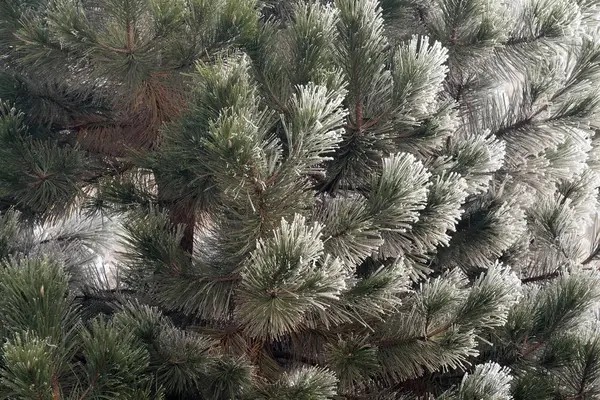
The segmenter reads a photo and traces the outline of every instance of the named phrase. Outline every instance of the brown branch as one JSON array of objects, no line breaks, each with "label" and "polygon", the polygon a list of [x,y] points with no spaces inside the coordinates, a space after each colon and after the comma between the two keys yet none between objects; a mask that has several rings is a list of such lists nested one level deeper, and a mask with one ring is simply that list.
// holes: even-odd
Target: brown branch
[{"label": "brown branch", "polygon": [[536,276],[528,277],[521,280],[522,283],[524,284],[541,281],[544,280],[554,278],[559,276],[559,272],[558,271],[554,271],[554,272],[544,274]]},{"label": "brown branch", "polygon": [[381,118],[380,116],[379,118],[373,119],[368,122],[362,126],[362,130],[366,130],[371,128],[378,124],[380,122]]},{"label": "brown branch", "polygon": [[60,389],[57,375],[55,373],[52,378],[52,390],[53,400],[60,400]]},{"label": "brown branch", "polygon": [[457,45],[457,29],[455,28],[454,27],[451,31],[450,41],[453,45]]},{"label": "brown branch", "polygon": [[539,341],[534,344],[528,347],[521,353],[521,357],[525,357],[529,355],[540,348],[544,343],[543,341]]},{"label": "brown branch", "polygon": [[135,35],[134,25],[129,20],[127,23],[127,52],[132,53],[134,49],[134,45]]},{"label": "brown branch", "polygon": [[168,215],[174,229],[179,225],[183,225],[183,234],[180,243],[180,248],[189,254],[193,254],[194,242],[194,235],[196,223],[196,215],[193,204],[189,204],[185,202],[180,201],[169,207]]},{"label": "brown branch", "polygon": [[27,187],[35,189],[39,188],[45,181],[52,177],[56,175],[55,173],[43,174],[44,173],[38,174],[35,173],[31,174],[27,174],[28,176],[39,179],[35,182],[27,184]]},{"label": "brown branch", "polygon": [[583,262],[582,260],[582,265],[586,265],[595,260],[596,258],[600,253],[600,246],[598,246]]},{"label": "brown branch", "polygon": [[436,329],[433,331],[429,333],[426,333],[425,336],[424,336],[418,339],[424,340],[428,340],[429,338],[437,335],[443,333],[449,329],[454,325],[452,322],[441,327]]},{"label": "brown branch", "polygon": [[274,101],[276,105],[280,110],[281,111],[285,113],[288,111],[287,107],[283,105],[279,98],[270,90],[269,91],[269,92],[273,101]]},{"label": "brown branch", "polygon": [[445,332],[451,328],[456,324],[451,322],[432,331],[433,332],[426,333],[422,336],[409,338],[410,339],[404,339],[400,340],[392,339],[383,340],[378,343],[379,346],[388,347],[404,343],[415,341],[427,341],[432,337],[440,334]]},{"label": "brown branch", "polygon": [[540,40],[544,38],[544,36],[542,35],[536,35],[536,36],[532,38],[522,37],[513,37],[508,39],[504,44],[506,46],[512,46],[522,44],[526,44],[533,43]]},{"label": "brown branch", "polygon": [[36,43],[32,41],[26,39],[22,37],[15,32],[13,32],[13,36],[17,39],[23,42],[28,45],[35,45]]},{"label": "brown branch", "polygon": [[298,361],[303,363],[306,364],[314,366],[318,366],[319,364],[318,360],[315,359],[311,357],[303,356],[296,356],[288,352],[282,351],[276,351],[271,354],[275,358],[280,358],[291,361]]},{"label": "brown branch", "polygon": [[131,54],[134,52],[135,36],[135,29],[133,24],[129,21],[126,28],[127,29],[126,48],[117,48],[103,44],[104,43],[97,42],[96,44],[103,49],[111,51],[122,54]]},{"label": "brown branch", "polygon": [[108,301],[112,301],[118,299],[122,295],[135,295],[136,293],[135,291],[128,289],[110,289],[112,290],[107,290],[95,292],[96,293],[88,292],[84,293],[80,295],[75,296],[74,298],[79,301],[95,300],[104,302]]},{"label": "brown branch", "polygon": [[362,131],[363,119],[363,105],[361,101],[361,88],[358,82],[358,73],[356,63],[354,63],[352,70],[352,81],[358,86],[356,91],[355,98],[354,110],[355,114],[355,125],[358,132]]},{"label": "brown branch", "polygon": [[234,282],[240,280],[241,278],[239,275],[235,274],[228,274],[228,275],[212,277],[207,278],[208,281],[213,282]]},{"label": "brown branch", "polygon": [[277,178],[279,174],[279,173],[277,170],[271,177],[265,181],[265,186],[269,186],[273,184]]},{"label": "brown branch", "polygon": [[88,395],[91,390],[95,385],[100,376],[100,372],[97,372],[93,379],[92,380],[89,385],[80,397],[79,400],[84,400]]},{"label": "brown branch", "polygon": [[134,166],[126,164],[121,166],[112,168],[111,170],[104,170],[98,173],[83,178],[82,181],[85,183],[90,184],[97,183],[101,178],[106,177],[111,177],[119,175],[125,172]]},{"label": "brown branch", "polygon": [[126,49],[117,48],[100,43],[97,43],[97,45],[104,49],[122,54],[130,54],[130,50]]},{"label": "brown branch", "polygon": [[357,100],[355,105],[356,121],[356,126],[358,131],[362,131],[364,122],[363,119],[363,105],[361,101],[360,100],[360,96],[357,95]]},{"label": "brown branch", "polygon": [[[362,125],[348,123],[341,126],[347,130],[360,131],[360,130],[364,131],[373,127],[377,125],[383,119],[387,116],[387,113],[383,113],[377,117],[373,119],[367,120],[369,121],[365,123],[364,118],[362,121]],[[360,105],[361,110],[360,114],[362,119],[362,105]]]}]

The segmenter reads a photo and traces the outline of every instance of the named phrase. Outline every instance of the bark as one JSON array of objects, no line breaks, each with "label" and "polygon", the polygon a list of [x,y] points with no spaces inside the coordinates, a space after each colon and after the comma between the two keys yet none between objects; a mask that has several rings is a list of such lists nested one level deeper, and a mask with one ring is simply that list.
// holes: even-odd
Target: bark
[{"label": "bark", "polygon": [[194,243],[194,235],[196,222],[196,212],[193,199],[182,199],[172,193],[168,190],[164,181],[157,173],[155,179],[158,195],[158,202],[166,211],[170,222],[171,228],[174,232],[180,225],[183,229],[183,235],[180,242],[180,248],[189,253],[193,253]]},{"label": "bark", "polygon": [[189,253],[193,253],[194,242],[195,220],[196,220],[193,206],[184,202],[174,202],[169,208],[169,217],[174,230],[179,226],[183,226],[183,236],[180,242],[180,247],[185,251]]}]

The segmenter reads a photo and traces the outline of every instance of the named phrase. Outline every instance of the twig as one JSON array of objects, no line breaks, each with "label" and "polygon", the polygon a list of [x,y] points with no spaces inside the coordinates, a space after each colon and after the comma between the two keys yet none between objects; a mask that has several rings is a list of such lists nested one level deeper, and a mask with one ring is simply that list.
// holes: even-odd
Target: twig
[{"label": "twig", "polygon": [[128,21],[127,24],[127,52],[132,53],[134,49],[134,42],[135,36],[134,25],[130,22],[132,21]]},{"label": "twig", "polygon": [[55,374],[52,379],[52,386],[53,400],[60,400],[60,389],[57,375]]},{"label": "twig", "polygon": [[598,246],[583,262],[582,260],[582,265],[586,265],[595,260],[596,258],[600,253],[600,246]]},{"label": "twig", "polygon": [[311,365],[314,366],[318,366],[319,364],[318,360],[315,359],[311,357],[303,356],[299,356],[297,357],[288,352],[282,351],[276,351],[271,354],[275,358],[280,358],[292,361],[299,361],[305,364]]},{"label": "twig", "polygon": [[522,357],[525,357],[532,353],[541,347],[544,343],[543,341],[539,341],[525,349],[521,354]]},{"label": "twig", "polygon": [[96,374],[90,383],[90,384],[84,392],[80,397],[79,400],[84,400],[88,395],[90,391],[95,385],[100,375],[100,374],[98,371]]},{"label": "twig", "polygon": [[524,284],[535,282],[548,279],[554,278],[559,276],[559,274],[558,270],[557,270],[553,272],[540,275],[526,278],[525,278],[520,281]]}]

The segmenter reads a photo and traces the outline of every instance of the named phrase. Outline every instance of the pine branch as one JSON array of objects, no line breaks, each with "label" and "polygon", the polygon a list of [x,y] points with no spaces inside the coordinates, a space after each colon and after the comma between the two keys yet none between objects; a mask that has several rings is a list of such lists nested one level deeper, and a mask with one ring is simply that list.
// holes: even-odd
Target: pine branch
[{"label": "pine branch", "polygon": [[183,225],[184,229],[180,244],[181,248],[188,253],[192,254],[194,246],[194,236],[196,221],[195,211],[191,204],[182,204],[179,202],[169,207],[169,217],[175,229],[179,225]]},{"label": "pine branch", "polygon": [[[499,137],[501,138],[508,133],[517,130],[526,126],[532,123],[537,116],[548,109],[548,103],[535,112],[530,116],[524,119],[517,121],[514,123],[505,127],[499,129],[490,135],[493,136]],[[553,118],[549,118],[544,120],[538,121],[542,123],[549,122],[553,120]]]},{"label": "pine branch", "polygon": [[451,30],[450,39],[449,39],[451,44],[455,46],[458,44],[457,39],[457,29],[458,28],[454,27]]},{"label": "pine branch", "polygon": [[426,334],[423,336],[418,339],[426,341],[430,338],[437,335],[441,334],[445,332],[454,326],[454,324],[453,323],[450,323],[438,328],[431,332]]},{"label": "pine branch", "polygon": [[462,99],[463,94],[465,89],[465,85],[461,84],[458,84],[456,88],[456,93],[454,97],[454,98],[456,102],[460,102]]},{"label": "pine branch", "polygon": [[[590,374],[592,372],[595,355],[591,352],[588,352],[586,359],[585,365],[581,374],[582,378],[579,383],[579,389],[576,395],[572,400],[583,400],[587,382],[587,378]],[[593,385],[593,379],[592,382]]]},{"label": "pine branch", "polygon": [[51,42],[39,43],[26,39],[15,32],[12,32],[12,35],[17,39],[27,45],[34,46],[39,46],[48,48],[52,50],[53,51],[58,51],[65,54],[65,57],[68,53],[68,50],[66,48],[55,42]]},{"label": "pine branch", "polygon": [[428,393],[428,386],[426,380],[427,375],[426,375],[419,378],[402,381],[397,382],[393,385],[386,391],[392,393],[396,392],[400,390],[411,393],[415,395],[420,399],[425,399],[429,400],[433,399],[429,396],[425,397]]},{"label": "pine branch", "polygon": [[526,349],[521,353],[521,357],[524,358],[526,357],[540,348],[545,342],[541,340],[530,346],[526,347]]},{"label": "pine branch", "polygon": [[[101,374],[102,373],[98,372],[96,374],[91,381],[89,385],[84,392],[79,398],[79,400],[84,400],[89,394],[96,384]],[[101,365],[101,369],[103,369],[103,365]]]},{"label": "pine branch", "polygon": [[417,4],[416,6],[416,10],[419,22],[426,28],[427,26],[427,8],[425,7],[421,4]]},{"label": "pine branch", "polygon": [[37,178],[37,181],[27,184],[27,187],[34,189],[38,188],[42,185],[49,179],[55,176],[57,174],[53,173],[47,173],[49,174],[30,172],[32,173],[27,173],[27,175],[33,178]]},{"label": "pine branch", "polygon": [[596,259],[600,253],[600,246],[598,246],[583,262],[582,260],[582,265],[587,265]]},{"label": "pine branch", "polygon": [[540,281],[544,281],[550,279],[555,278],[559,276],[559,272],[557,269],[556,271],[536,276],[528,277],[520,280],[524,284],[531,283]]},{"label": "pine branch", "polygon": [[356,125],[356,130],[360,132],[364,131],[363,130],[363,105],[361,101],[360,100],[360,94],[357,94],[357,100],[355,105]]},{"label": "pine branch", "polygon": [[513,46],[517,45],[524,44],[534,43],[546,37],[543,35],[539,34],[532,38],[522,37],[517,37],[509,38],[504,44],[507,46]]},{"label": "pine branch", "polygon": [[17,39],[28,45],[36,45],[37,43],[28,40],[22,37],[15,32],[13,32],[13,36]]},{"label": "pine branch", "polygon": [[134,26],[131,21],[127,21],[127,28],[126,26],[127,34],[127,43],[126,47],[127,51],[129,54],[133,53],[134,49],[135,32],[134,27]]},{"label": "pine branch", "polygon": [[427,341],[433,336],[441,334],[445,332],[455,325],[451,323],[434,330],[431,332],[421,336],[416,336],[406,339],[407,338],[399,339],[394,339],[396,338],[381,340],[376,344],[380,347],[393,347],[416,341]]},{"label": "pine branch", "polygon": [[58,377],[55,373],[52,378],[52,386],[53,400],[60,400],[60,388],[59,384]]},{"label": "pine branch", "polygon": [[290,361],[298,361],[308,365],[315,366],[321,365],[317,359],[306,356],[300,356],[281,350],[279,351],[274,351],[271,355],[275,358],[279,358],[284,359]]},{"label": "pine branch", "polygon": [[274,102],[281,112],[286,113],[288,112],[288,108],[284,105],[275,93],[274,93],[270,90],[268,90],[268,92],[272,101]]},{"label": "pine branch", "polygon": [[112,166],[112,169],[102,171],[92,175],[86,176],[82,179],[83,183],[92,184],[96,183],[103,178],[119,176],[133,168],[134,168],[134,164],[123,164],[116,167]]},{"label": "pine branch", "polygon": [[499,129],[492,134],[498,137],[502,138],[506,134],[524,127],[528,125],[532,122],[533,118],[534,117],[529,117],[524,119],[523,119],[505,127]]},{"label": "pine branch", "polygon": [[83,301],[88,300],[96,300],[106,302],[117,300],[122,294],[129,295],[136,295],[137,293],[136,291],[129,289],[109,289],[111,290],[106,290],[94,292],[95,293],[88,292],[78,295],[73,298]]}]

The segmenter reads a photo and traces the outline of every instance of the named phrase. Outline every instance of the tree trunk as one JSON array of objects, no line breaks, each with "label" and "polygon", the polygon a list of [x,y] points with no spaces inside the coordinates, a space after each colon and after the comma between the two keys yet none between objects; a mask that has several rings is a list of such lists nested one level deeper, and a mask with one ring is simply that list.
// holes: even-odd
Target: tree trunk
[{"label": "tree trunk", "polygon": [[183,235],[180,242],[180,248],[189,253],[193,253],[194,241],[194,236],[196,221],[196,214],[194,205],[194,201],[181,199],[171,193],[167,190],[163,180],[155,172],[155,180],[157,187],[158,202],[167,212],[171,227],[175,231],[179,225],[183,227]]},{"label": "tree trunk", "polygon": [[174,230],[180,225],[183,226],[183,236],[180,242],[180,247],[185,251],[193,254],[195,225],[196,220],[194,206],[185,202],[174,202],[169,207],[169,217]]}]

